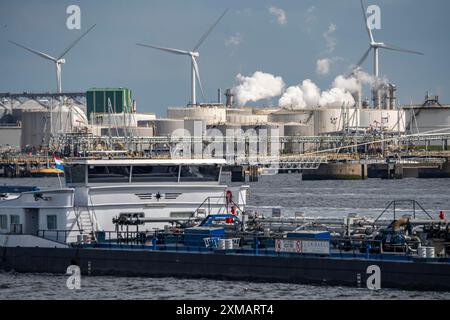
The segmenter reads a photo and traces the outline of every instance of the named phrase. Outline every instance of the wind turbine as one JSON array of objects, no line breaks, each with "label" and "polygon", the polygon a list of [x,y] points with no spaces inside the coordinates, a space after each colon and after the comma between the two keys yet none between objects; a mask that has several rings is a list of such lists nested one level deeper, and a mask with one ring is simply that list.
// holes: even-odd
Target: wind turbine
[{"label": "wind turbine", "polygon": [[9,42],[30,52],[50,61],[54,62],[56,66],[57,88],[57,93],[62,93],[62,78],[61,80],[62,72],[62,65],[66,63],[64,57],[79,41],[93,29],[97,25],[94,25],[90,28],[72,43],[56,58],[45,53],[30,48],[23,45],[10,40]]},{"label": "wind turbine", "polygon": [[[401,48],[397,46],[380,42],[375,41],[373,34],[368,22],[366,14],[366,8],[363,0],[361,0],[361,4],[364,21],[365,25],[369,38],[369,47],[357,64],[352,74],[354,74],[354,71],[361,67],[361,66],[365,61],[372,49],[374,52],[373,73],[377,81],[379,77],[379,49],[385,49],[400,52],[421,55],[423,55],[423,53],[416,51]],[[374,93],[377,94],[377,88]]]},{"label": "wind turbine", "polygon": [[219,18],[208,30],[200,39],[193,49],[191,51],[175,49],[164,47],[160,47],[146,44],[138,43],[136,44],[139,46],[151,48],[174,54],[179,55],[189,56],[191,61],[191,105],[197,105],[196,94],[196,82],[197,80],[203,97],[205,100],[205,95],[202,84],[200,76],[199,69],[196,59],[200,56],[198,50],[199,48],[228,11],[227,8]]}]

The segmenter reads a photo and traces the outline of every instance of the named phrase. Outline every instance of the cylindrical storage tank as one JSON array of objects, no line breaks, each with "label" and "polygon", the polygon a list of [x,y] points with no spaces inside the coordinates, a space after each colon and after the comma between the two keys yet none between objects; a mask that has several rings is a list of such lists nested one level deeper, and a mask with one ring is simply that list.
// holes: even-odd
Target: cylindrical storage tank
[{"label": "cylindrical storage tank", "polygon": [[213,134],[215,135],[216,130],[219,130],[216,132],[220,132],[223,136],[242,136],[242,132],[241,131],[243,128],[243,126],[236,124],[223,124],[219,125],[208,125],[207,128],[207,135],[211,136]]},{"label": "cylindrical storage tank", "polygon": [[187,119],[194,120],[205,120],[208,125],[217,124],[226,122],[226,108],[223,106],[210,106],[206,106],[188,107],[180,108],[182,107],[174,107],[168,108],[167,113],[169,119],[179,119],[183,120]]},{"label": "cylindrical storage tank", "polygon": [[29,100],[21,104],[15,105],[14,105],[11,111],[11,113],[15,121],[22,121],[22,116],[24,112],[35,111],[40,111],[44,112],[49,110],[36,101],[33,100]]},{"label": "cylindrical storage tank", "polygon": [[175,133],[173,132],[178,132],[177,136],[178,134],[179,136],[181,132],[184,132],[184,121],[182,120],[170,119],[156,119],[158,120],[150,121],[154,123],[155,131],[155,135],[158,136],[171,136]]},{"label": "cylindrical storage tank", "polygon": [[268,119],[267,115],[244,114],[230,114],[228,115],[227,116],[227,123],[238,124],[246,125],[255,124],[263,124],[267,123]]},{"label": "cylindrical storage tank", "polygon": [[193,120],[188,119],[184,120],[184,129],[193,137],[200,137],[205,135],[207,130],[207,121],[205,120]]},{"label": "cylindrical storage tank", "polygon": [[[284,137],[295,137],[314,136],[314,127],[311,125],[307,125],[295,123],[288,123],[284,125]],[[284,148],[287,153],[302,153],[306,151],[307,145],[299,142],[290,141],[285,144]]]},{"label": "cylindrical storage tank", "polygon": [[312,125],[308,125],[293,123],[287,123],[285,124],[284,125],[284,136],[313,136],[314,134],[314,128]]},{"label": "cylindrical storage tank", "polygon": [[314,111],[314,129],[315,135],[329,134],[338,132],[342,132],[344,129],[351,128],[355,128],[360,127],[360,110],[355,108],[327,108]]},{"label": "cylindrical storage tank", "polygon": [[309,110],[305,110],[291,111],[283,109],[282,110],[272,113],[268,115],[268,120],[269,122],[278,123],[292,123],[292,122],[305,124],[310,122],[312,119],[312,112],[314,111]]},{"label": "cylindrical storage tank", "polygon": [[75,132],[77,128],[86,127],[88,124],[87,117],[83,110],[81,110],[78,106],[74,105],[61,105],[52,109],[51,124],[51,131],[55,134]]},{"label": "cylindrical storage tank", "polygon": [[406,128],[406,118],[404,110],[393,110],[371,109],[365,109],[360,111],[360,127],[367,129],[375,128],[398,132],[405,132]]},{"label": "cylindrical storage tank", "polygon": [[154,135],[154,129],[153,127],[145,128],[137,127],[135,128],[131,128],[132,132],[137,134],[137,136],[142,137],[153,137]]},{"label": "cylindrical storage tank", "polygon": [[284,125],[280,123],[271,123],[263,125],[258,125],[254,126],[257,133],[259,142],[258,145],[258,151],[262,156],[265,152],[269,156],[277,156],[281,150],[280,137],[284,137]]},{"label": "cylindrical storage tank", "polygon": [[22,126],[21,149],[27,146],[34,147],[43,146],[48,145],[51,124],[50,123],[50,113],[46,111],[26,111],[21,114],[22,122]]}]

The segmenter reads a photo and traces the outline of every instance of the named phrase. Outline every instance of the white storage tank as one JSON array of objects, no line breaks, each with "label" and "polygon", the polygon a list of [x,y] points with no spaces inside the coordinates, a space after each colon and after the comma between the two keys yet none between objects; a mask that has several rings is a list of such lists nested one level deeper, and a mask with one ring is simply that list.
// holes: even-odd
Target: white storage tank
[{"label": "white storage tank", "polygon": [[279,110],[279,111],[272,113],[268,116],[268,120],[269,122],[280,123],[294,123],[292,122],[306,124],[311,122],[313,118],[313,111],[311,110],[302,110],[294,111],[283,109]]},{"label": "white storage tank", "polygon": [[268,114],[257,112],[257,108],[248,108],[244,108],[234,109],[231,108],[227,109],[227,123],[236,124],[246,125],[251,124],[263,124],[268,122]]},{"label": "white storage tank", "polygon": [[407,127],[412,134],[419,133],[431,132],[432,131],[436,133],[450,133],[450,105],[445,105],[443,106],[427,106],[407,107],[403,109],[405,113]]},{"label": "white storage tank", "polygon": [[313,136],[314,134],[314,127],[311,125],[295,123],[288,123],[284,124],[284,136]]},{"label": "white storage tank", "polygon": [[151,121],[148,122],[153,124],[155,129],[155,135],[158,136],[172,136],[175,132],[179,133],[176,135],[185,135],[180,133],[184,132],[184,120],[172,119],[159,119]]},{"label": "white storage tank", "polygon": [[383,128],[385,130],[390,131],[401,132],[405,132],[406,122],[406,115],[404,110],[395,110],[373,109],[361,109],[360,112],[360,127],[366,129],[376,128],[379,129]]},{"label": "white storage tank", "polygon": [[193,120],[188,119],[184,120],[184,129],[192,136],[203,136],[206,134],[207,128],[207,121],[205,120]]},{"label": "white storage tank", "polygon": [[15,120],[16,121],[21,121],[23,113],[29,111],[47,111],[48,109],[44,106],[42,105],[38,102],[34,100],[28,100],[23,103],[19,104],[14,104],[13,109],[12,107],[11,113]]},{"label": "white storage tank", "polygon": [[359,109],[353,108],[327,108],[325,109],[319,109],[314,112],[314,135],[330,134],[343,131],[345,129],[350,128],[358,128],[360,120],[359,119]]},{"label": "white storage tank", "polygon": [[217,124],[226,122],[226,110],[225,106],[221,105],[200,105],[202,106],[188,107],[169,107],[167,111],[167,115],[169,119],[173,119],[184,120],[186,119],[191,120],[205,120],[209,126],[210,125]]},{"label": "white storage tank", "polygon": [[60,105],[53,108],[51,119],[52,119],[51,124],[52,124],[51,129],[53,134],[74,132],[79,128],[86,127],[88,124],[87,117],[83,110],[79,106],[75,105],[67,105],[63,104],[65,105]]}]

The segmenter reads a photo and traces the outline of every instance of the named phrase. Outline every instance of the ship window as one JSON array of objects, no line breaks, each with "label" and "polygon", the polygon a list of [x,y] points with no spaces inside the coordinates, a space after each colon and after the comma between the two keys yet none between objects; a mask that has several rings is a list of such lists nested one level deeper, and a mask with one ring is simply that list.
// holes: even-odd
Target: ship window
[{"label": "ship window", "polygon": [[133,166],[132,175],[132,182],[178,182],[178,178],[179,166],[172,166],[157,165],[153,166]]},{"label": "ship window", "polygon": [[220,166],[217,165],[213,166],[199,166],[192,165],[188,166],[182,166],[181,168],[180,181],[183,182],[208,181],[212,181],[217,182],[219,178],[220,172]]},{"label": "ship window", "polygon": [[20,216],[16,215],[11,215],[10,218],[11,225],[16,224],[20,224]]},{"label": "ship window", "polygon": [[57,216],[55,215],[47,215],[47,229],[50,230],[56,230],[57,228]]},{"label": "ship window", "polygon": [[7,215],[0,215],[0,229],[5,230],[7,229]]},{"label": "ship window", "polygon": [[129,183],[130,167],[128,166],[88,166],[88,183],[102,183],[106,182],[111,183]]},{"label": "ship window", "polygon": [[67,184],[78,183],[85,183],[85,166],[83,165],[69,165],[71,166],[66,166],[64,167],[64,171],[66,182]]}]

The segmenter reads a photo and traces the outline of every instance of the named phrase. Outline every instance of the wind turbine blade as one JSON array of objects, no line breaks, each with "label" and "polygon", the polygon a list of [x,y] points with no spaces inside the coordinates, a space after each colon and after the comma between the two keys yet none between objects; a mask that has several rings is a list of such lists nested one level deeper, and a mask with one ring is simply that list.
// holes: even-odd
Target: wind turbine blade
[{"label": "wind turbine blade", "polygon": [[45,59],[50,60],[56,62],[57,60],[57,59],[45,53],[32,49],[20,44],[10,40],[9,42],[28,51],[41,57]]},{"label": "wind turbine blade", "polygon": [[366,9],[363,0],[361,0],[361,4],[362,8],[364,21],[365,27],[368,33],[371,43],[375,42],[374,41],[374,38],[370,27],[369,27],[366,14]]},{"label": "wind turbine blade", "polygon": [[195,58],[192,56],[191,55],[192,60],[192,64],[193,64],[196,76],[197,79],[201,90],[202,95],[204,100],[206,100],[205,95],[202,84],[199,71],[199,68]]},{"label": "wind turbine blade", "polygon": [[230,9],[226,9],[216,22],[212,25],[208,31],[202,36],[197,44],[194,48],[193,51],[195,51],[199,48],[209,35],[212,31],[217,25],[229,10]]},{"label": "wind turbine blade", "polygon": [[369,54],[372,49],[370,46],[369,48],[358,62],[356,66],[358,67],[362,67],[361,66],[367,58]]},{"label": "wind turbine blade", "polygon": [[396,46],[388,44],[382,44],[384,45],[380,45],[380,47],[386,49],[394,51],[409,53],[414,54],[420,55],[424,55],[424,54],[420,52],[407,49],[406,49]]},{"label": "wind turbine blade", "polygon": [[66,49],[58,58],[58,60],[64,57],[77,43],[93,29],[94,29],[96,25],[95,24],[90,28],[78,38],[68,47]]},{"label": "wind turbine blade", "polygon": [[191,54],[187,51],[170,48],[163,47],[159,47],[145,44],[137,43],[136,45],[144,47],[146,47],[163,51],[168,52],[173,54],[182,55],[187,55]]},{"label": "wind turbine blade", "polygon": [[372,47],[369,47],[369,48],[364,54],[360,60],[358,62],[353,69],[353,70],[349,76],[350,76],[354,75],[356,70],[360,68],[363,63],[364,63],[367,58],[369,54],[372,49]]}]

